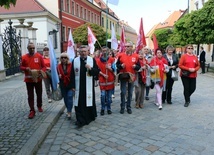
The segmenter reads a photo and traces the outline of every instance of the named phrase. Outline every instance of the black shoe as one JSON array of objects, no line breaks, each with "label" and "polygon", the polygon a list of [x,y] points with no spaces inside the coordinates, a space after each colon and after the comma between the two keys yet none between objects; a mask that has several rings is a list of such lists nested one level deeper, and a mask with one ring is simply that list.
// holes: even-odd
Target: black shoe
[{"label": "black shoe", "polygon": [[124,109],[121,109],[120,112],[122,114],[124,114]]},{"label": "black shoe", "polygon": [[101,110],[100,114],[103,116],[104,114],[104,110]]},{"label": "black shoe", "polygon": [[132,110],[131,109],[127,109],[127,113],[130,114],[132,114]]},{"label": "black shoe", "polygon": [[112,114],[112,111],[110,110],[107,111],[108,114]]},{"label": "black shoe", "polygon": [[144,98],[147,100],[149,100],[149,97],[147,96]]},{"label": "black shoe", "polygon": [[189,102],[186,102],[184,105],[184,107],[188,107],[189,106]]},{"label": "black shoe", "polygon": [[172,102],[171,101],[167,101],[168,104],[172,104]]}]

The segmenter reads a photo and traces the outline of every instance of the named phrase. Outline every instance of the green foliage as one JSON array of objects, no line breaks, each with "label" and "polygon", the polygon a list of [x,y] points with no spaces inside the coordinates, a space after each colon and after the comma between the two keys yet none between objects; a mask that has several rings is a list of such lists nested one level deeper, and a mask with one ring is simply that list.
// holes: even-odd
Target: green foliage
[{"label": "green foliage", "polygon": [[209,1],[205,3],[202,9],[195,11],[191,12],[191,13],[184,16],[175,23],[174,28],[173,34],[171,40],[177,46],[182,46],[189,43],[194,44],[202,44],[206,43],[207,44],[214,43],[214,29],[213,31],[214,23],[214,0],[209,0]]},{"label": "green foliage", "polygon": [[[164,49],[168,46],[170,41],[169,39],[171,36],[173,32],[172,33],[172,29],[167,28],[165,29],[159,29],[154,32],[156,36],[158,43],[159,48]],[[152,37],[151,39],[153,39]]]},{"label": "green foliage", "polygon": [[[95,46],[96,48],[100,48],[99,45],[104,46],[106,45],[106,34],[101,26],[97,25],[98,24],[87,23],[85,24],[80,26],[73,31],[73,35],[74,41],[75,43],[80,44],[86,45],[88,44],[87,35],[88,37],[88,32],[87,28],[89,25],[93,33],[96,37],[98,41],[96,42]],[[98,43],[99,41],[99,44]]]},{"label": "green foliage", "polygon": [[14,6],[15,6],[17,0],[0,0],[0,6],[2,7],[3,6],[7,9],[9,9],[11,4]]}]

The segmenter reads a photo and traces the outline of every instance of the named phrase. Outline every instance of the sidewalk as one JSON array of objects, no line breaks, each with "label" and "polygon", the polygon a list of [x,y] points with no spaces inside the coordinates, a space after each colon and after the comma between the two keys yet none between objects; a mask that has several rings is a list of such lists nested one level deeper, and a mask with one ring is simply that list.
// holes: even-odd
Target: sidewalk
[{"label": "sidewalk", "polygon": [[32,154],[37,150],[39,145],[43,141],[50,130],[57,121],[60,116],[64,110],[64,103],[61,101],[49,103],[48,102],[46,94],[43,87],[43,106],[44,112],[40,113],[36,110],[36,115],[34,119],[30,120],[28,117],[29,112],[29,108],[27,100],[27,95],[25,83],[23,81],[23,74],[20,74],[0,82],[0,155],[6,154],[10,155],[13,154],[28,155]]}]

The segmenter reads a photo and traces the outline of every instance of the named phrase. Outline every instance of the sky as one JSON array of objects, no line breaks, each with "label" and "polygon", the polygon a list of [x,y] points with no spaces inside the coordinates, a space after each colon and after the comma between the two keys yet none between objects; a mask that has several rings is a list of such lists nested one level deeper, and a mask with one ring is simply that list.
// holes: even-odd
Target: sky
[{"label": "sky", "polygon": [[143,19],[143,24],[145,36],[154,25],[164,21],[168,18],[169,15],[175,11],[177,11],[180,9],[184,10],[187,9],[188,5],[188,0],[119,0],[119,2],[117,6],[108,3],[108,7],[116,13],[120,20],[124,20],[124,22],[128,22],[129,25],[136,30],[137,34],[139,31],[140,22],[141,16]]}]

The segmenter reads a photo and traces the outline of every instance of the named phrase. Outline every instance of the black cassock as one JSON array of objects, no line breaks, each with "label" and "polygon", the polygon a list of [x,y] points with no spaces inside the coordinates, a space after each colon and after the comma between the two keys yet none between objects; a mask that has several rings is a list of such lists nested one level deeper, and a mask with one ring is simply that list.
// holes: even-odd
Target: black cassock
[{"label": "black cassock", "polygon": [[[80,78],[79,83],[80,81],[79,91],[79,95],[78,106],[75,106],[75,110],[77,123],[82,126],[85,125],[89,124],[92,120],[93,122],[97,116],[96,106],[95,99],[94,79],[99,74],[99,70],[97,65],[95,59],[93,59],[93,66],[90,71],[87,71],[86,67],[85,69],[86,59],[84,59],[80,58]],[[88,74],[88,72],[90,76],[93,76],[93,106],[87,107],[86,106],[86,74]],[[73,63],[72,65],[72,70],[71,74],[72,88],[75,88],[75,72],[74,65]],[[74,61],[72,62],[74,63]]]}]

